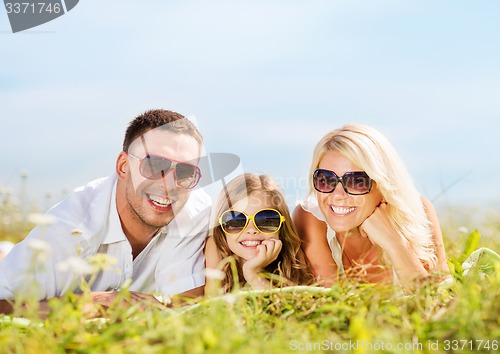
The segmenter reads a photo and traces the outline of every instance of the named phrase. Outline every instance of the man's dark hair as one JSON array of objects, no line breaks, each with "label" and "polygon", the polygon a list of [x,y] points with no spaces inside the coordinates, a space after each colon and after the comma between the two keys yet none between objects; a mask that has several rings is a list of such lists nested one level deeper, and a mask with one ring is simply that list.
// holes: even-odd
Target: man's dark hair
[{"label": "man's dark hair", "polygon": [[128,124],[123,143],[123,151],[127,152],[130,146],[133,141],[147,132],[156,128],[162,129],[176,133],[189,135],[196,139],[201,146],[203,144],[202,136],[194,124],[182,115],[178,113],[166,110],[159,109],[149,110],[138,116]]}]

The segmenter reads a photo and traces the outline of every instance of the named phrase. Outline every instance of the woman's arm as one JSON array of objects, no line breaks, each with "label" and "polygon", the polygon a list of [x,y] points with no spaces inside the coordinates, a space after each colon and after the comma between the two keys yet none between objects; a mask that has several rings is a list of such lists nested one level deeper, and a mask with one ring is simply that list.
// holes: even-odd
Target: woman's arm
[{"label": "woman's arm", "polygon": [[407,285],[411,288],[415,285],[410,283],[414,279],[427,276],[431,274],[437,274],[441,275],[437,280],[441,281],[447,278],[451,277],[446,257],[443,239],[437,215],[434,207],[430,201],[424,197],[421,197],[422,202],[428,218],[432,235],[432,239],[437,261],[436,267],[428,271],[424,269],[422,263],[417,261],[418,259],[414,253],[414,252],[408,249],[401,248],[401,251],[393,250],[391,258],[394,264],[396,264],[395,268],[399,280],[404,279],[400,282],[404,285],[405,281],[409,281]]},{"label": "woman's arm", "polygon": [[318,282],[321,286],[329,287],[337,281],[338,268],[332,256],[331,250],[328,244],[327,237],[327,227],[326,223],[318,219],[312,214],[304,210],[301,205],[298,205],[293,212],[293,221],[296,227],[297,231],[303,242],[302,247],[307,258],[313,274]]},{"label": "woman's arm", "polygon": [[441,273],[445,278],[449,278],[451,276],[447,261],[442,234],[440,227],[439,221],[434,207],[428,199],[421,197],[424,207],[431,225],[432,238],[434,243],[435,253],[437,257],[437,266],[431,271],[434,273]]},{"label": "woman's arm", "polygon": [[385,251],[397,275],[397,277],[402,286],[411,290],[414,286],[414,280],[426,277],[428,273],[415,253],[404,241],[393,227],[389,219],[387,210],[388,206],[384,201],[376,207],[374,211],[359,227],[361,234],[369,238],[371,242],[377,245]]},{"label": "woman's arm", "polygon": [[[381,203],[360,227],[362,234],[366,235],[374,243],[386,251],[401,284],[406,288],[412,289],[414,286],[414,280],[427,277],[429,273],[424,267],[422,263],[417,256],[409,246],[405,244],[392,227],[387,216],[386,203]],[[431,223],[432,238],[438,260],[438,265],[434,272],[449,272],[446,260],[442,238],[438,220],[432,205],[428,200],[422,197],[422,202],[426,210],[428,218]]]}]

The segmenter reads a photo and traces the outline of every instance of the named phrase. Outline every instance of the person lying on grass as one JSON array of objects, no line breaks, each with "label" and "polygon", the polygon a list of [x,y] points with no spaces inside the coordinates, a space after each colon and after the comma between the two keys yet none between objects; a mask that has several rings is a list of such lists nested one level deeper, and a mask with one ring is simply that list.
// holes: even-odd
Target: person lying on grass
[{"label": "person lying on grass", "polygon": [[303,247],[317,281],[326,286],[330,286],[340,278],[346,276],[360,281],[386,283],[399,283],[410,290],[414,285],[414,281],[436,273],[449,278],[449,270],[438,219],[431,203],[417,192],[407,171],[393,147],[381,133],[372,128],[359,124],[345,126],[329,133],[322,138],[315,149],[310,173],[311,189],[310,195],[294,210],[294,222],[303,241]]},{"label": "person lying on grass", "polygon": [[[312,275],[309,270],[301,246],[301,242],[292,222],[286,202],[283,194],[273,179],[265,175],[243,174],[234,179],[221,191],[214,209],[211,225],[213,229],[211,236],[207,240],[205,252],[207,271],[221,267],[222,273],[221,287],[226,292],[231,291],[237,282],[241,286],[247,284],[253,289],[266,289],[276,286],[310,284],[312,280]],[[234,275],[228,257],[235,258],[236,271]],[[208,276],[207,285],[213,281]],[[270,274],[270,278],[265,275]]]},{"label": "person lying on grass", "polygon": [[[211,201],[203,189],[192,190],[200,180],[201,172],[197,165],[202,151],[202,137],[193,123],[180,114],[165,110],[150,110],[140,115],[130,122],[125,134],[122,151],[117,156],[114,175],[93,181],[86,185],[78,188],[63,201],[49,210],[46,216],[51,222],[34,228],[25,240],[16,245],[0,264],[0,313],[11,313],[13,301],[22,297],[44,301],[67,293],[81,291],[81,280],[90,281],[93,302],[105,308],[113,303],[121,286],[128,282],[131,293],[130,302],[140,302],[147,298],[154,302],[153,293],[171,296],[177,294],[202,295],[205,280],[204,274],[203,248],[208,231]],[[99,255],[106,255],[115,260],[114,265],[98,270],[98,274],[82,273],[85,268],[92,268],[87,262]]]}]

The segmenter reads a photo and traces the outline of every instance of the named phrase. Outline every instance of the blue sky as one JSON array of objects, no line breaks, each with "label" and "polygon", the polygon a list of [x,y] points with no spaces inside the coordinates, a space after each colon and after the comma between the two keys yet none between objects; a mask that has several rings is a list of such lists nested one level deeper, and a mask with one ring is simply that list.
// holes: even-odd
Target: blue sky
[{"label": "blue sky", "polygon": [[1,143],[3,167],[0,171],[0,189],[10,188],[15,195],[20,189],[20,171],[28,171],[27,190],[30,199],[42,208],[59,200],[64,192],[95,178],[112,173],[126,125],[134,116],[149,108],[165,108],[195,117],[205,138],[208,152],[233,152],[240,156],[244,171],[269,174],[280,180],[291,205],[305,194],[307,172],[314,145],[327,132],[349,122],[365,123],[382,131],[395,145],[413,176],[418,189],[438,205],[485,205],[500,199],[500,190],[494,176],[499,174],[500,126],[500,1],[284,1],[180,1],[82,0],[73,10],[60,18],[28,31],[12,34],[6,13],[0,8],[0,120],[3,133]]}]

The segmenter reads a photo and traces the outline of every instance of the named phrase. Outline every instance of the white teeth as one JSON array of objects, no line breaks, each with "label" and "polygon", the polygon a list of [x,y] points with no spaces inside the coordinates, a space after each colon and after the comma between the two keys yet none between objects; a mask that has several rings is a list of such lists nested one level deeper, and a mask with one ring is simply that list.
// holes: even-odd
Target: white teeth
[{"label": "white teeth", "polygon": [[171,200],[160,196],[154,195],[149,195],[149,199],[155,204],[161,206],[167,206],[171,204],[172,202]]},{"label": "white teeth", "polygon": [[347,208],[343,207],[339,207],[331,206],[331,208],[334,212],[334,213],[338,214],[343,215],[347,214],[355,210],[357,208],[353,207]]},{"label": "white teeth", "polygon": [[255,241],[249,240],[245,241],[242,241],[241,244],[243,244],[245,246],[250,247],[254,247],[259,245],[263,242],[262,241],[254,240]]}]

